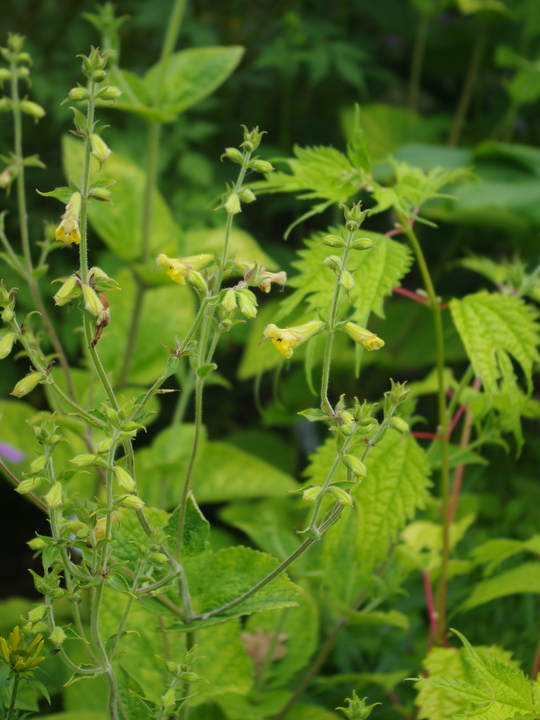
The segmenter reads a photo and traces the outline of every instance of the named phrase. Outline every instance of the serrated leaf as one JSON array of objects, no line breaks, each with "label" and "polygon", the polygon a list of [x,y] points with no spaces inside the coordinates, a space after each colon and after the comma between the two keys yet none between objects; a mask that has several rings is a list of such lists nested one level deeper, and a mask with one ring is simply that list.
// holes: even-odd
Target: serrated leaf
[{"label": "serrated leaf", "polygon": [[[391,294],[393,286],[399,286],[401,278],[407,273],[412,261],[411,253],[405,245],[394,241],[380,234],[362,230],[362,234],[376,244],[376,249],[353,253],[349,265],[356,284],[349,293],[350,302],[354,309],[353,318],[361,324],[365,323],[371,311],[384,318],[383,299]],[[294,262],[293,266],[300,272],[289,280],[288,285],[298,289],[283,301],[276,320],[287,316],[301,304],[307,303],[306,312],[316,313],[319,309],[324,315],[329,313],[335,285],[335,273],[322,262],[331,252],[339,255],[343,252],[338,249],[331,250],[320,242],[325,233],[316,233],[306,243],[307,249],[299,251],[300,260]],[[348,305],[349,301],[344,296],[343,303]],[[329,232],[340,232],[331,228]]]},{"label": "serrated leaf", "polygon": [[151,705],[154,705],[153,710],[157,708],[154,703],[144,703],[139,696],[143,696],[144,692],[142,688],[135,678],[131,675],[120,665],[117,675],[118,679],[118,690],[123,707],[127,713],[129,720],[147,720],[151,709]]},{"label": "serrated leaf", "polygon": [[[188,496],[183,531],[182,558],[197,556],[209,549],[209,540],[210,524],[204,517],[191,492]],[[170,517],[165,529],[171,539],[170,546],[173,551],[177,532],[178,518],[179,508]]]},{"label": "serrated leaf", "polygon": [[294,150],[295,158],[290,158],[285,161],[289,167],[291,174],[276,171],[270,175],[265,183],[257,183],[256,187],[264,192],[273,192],[277,191],[302,193],[301,198],[320,198],[333,203],[346,203],[348,199],[358,193],[362,185],[362,174],[354,167],[346,156],[332,147],[321,146],[303,148],[295,145]]},{"label": "serrated leaf", "polygon": [[[184,566],[192,598],[194,612],[200,614],[208,612],[226,604],[249,590],[278,566],[279,562],[267,554],[239,546],[221,550],[216,553],[209,553],[185,560]],[[296,606],[295,598],[302,591],[289,580],[285,574],[281,574],[258,592],[234,607],[208,619],[196,620],[178,629],[194,629],[215,624],[231,618],[271,609]]]},{"label": "serrated leaf", "polygon": [[[419,708],[418,716],[420,720],[452,720],[457,716],[467,714],[472,708],[471,703],[465,698],[460,696],[459,692],[441,678],[453,681],[457,684],[474,684],[477,679],[473,668],[467,660],[466,652],[462,649],[450,647],[446,648],[432,648],[422,664],[429,676],[430,680],[420,680],[415,687],[419,690],[415,703]],[[481,647],[474,648],[477,653],[489,652],[492,656],[498,658],[500,662],[516,665],[511,659],[511,654],[499,647],[495,646],[489,648]]]},{"label": "serrated leaf", "polygon": [[194,48],[174,53],[168,58],[166,72],[163,80],[162,97],[156,98],[158,80],[161,70],[160,62],[153,66],[146,75],[144,81],[147,91],[159,108],[171,114],[179,114],[209,95],[215,90],[228,78],[238,65],[244,52],[244,48],[239,46]]},{"label": "serrated leaf", "polygon": [[477,377],[481,378],[485,391],[494,394],[500,390],[499,382],[501,378],[505,384],[502,389],[514,386],[516,381],[510,377],[511,371],[509,364],[500,358],[512,356],[522,368],[530,393],[531,389],[533,364],[539,361],[540,357],[537,348],[540,338],[536,311],[519,298],[482,291],[459,300],[453,299],[450,304],[453,321],[460,335]]},{"label": "serrated leaf", "polygon": [[477,583],[466,601],[460,606],[459,610],[468,610],[496,599],[510,595],[525,593],[540,594],[540,562],[529,562],[518,566],[489,579]]}]

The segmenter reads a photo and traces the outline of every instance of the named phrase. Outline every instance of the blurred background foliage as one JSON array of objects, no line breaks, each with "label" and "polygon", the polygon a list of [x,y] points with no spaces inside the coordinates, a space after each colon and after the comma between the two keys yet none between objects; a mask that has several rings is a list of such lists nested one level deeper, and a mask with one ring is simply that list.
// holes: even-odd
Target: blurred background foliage
[{"label": "blurred background foliage", "polygon": [[[257,0],[199,0],[188,4],[177,49],[222,45],[246,48],[236,72],[212,94],[163,127],[159,164],[159,188],[182,232],[195,245],[224,222],[214,211],[232,168],[219,160],[224,147],[239,145],[241,123],[268,131],[260,154],[284,170],[278,160],[292,156],[294,146],[332,145],[344,151],[352,123],[354,103],[361,105],[362,121],[377,177],[391,177],[388,154],[428,170],[437,165],[468,167],[477,179],[452,191],[455,198],[432,202],[426,214],[439,225],[418,230],[442,300],[502,284],[495,270],[490,279],[460,265],[470,255],[484,255],[496,263],[521,263],[532,269],[538,262],[540,219],[540,3],[536,0]],[[318,427],[299,421],[294,412],[313,403],[302,365],[294,362],[282,372],[275,394],[271,374],[263,378],[259,392],[265,415],[259,416],[252,387],[257,363],[250,355],[275,310],[275,297],[262,304],[255,331],[242,324],[224,338],[217,361],[223,382],[208,389],[207,437],[254,453],[280,471],[298,477],[320,440]],[[3,44],[8,31],[24,34],[33,60],[31,98],[46,108],[47,116],[38,124],[25,120],[25,155],[39,153],[47,169],[28,171],[29,188],[48,190],[64,183],[61,137],[71,128],[71,111],[60,103],[80,79],[78,54],[101,42],[98,31],[81,16],[96,9],[88,0],[2,0],[0,35]],[[537,419],[524,421],[526,445],[518,461],[513,446],[485,448],[483,462],[467,466],[461,512],[475,512],[478,521],[459,547],[461,558],[490,537],[530,538],[538,528],[540,442]],[[385,352],[363,366],[360,380],[351,375],[352,357],[345,348],[336,359],[336,390],[376,401],[387,388],[388,377],[415,382],[425,377],[434,361],[429,318],[425,309],[396,296],[385,304],[385,320],[375,319],[372,329],[386,340]],[[343,631],[327,664],[329,674],[356,673],[352,686],[363,683],[359,674],[381,673],[378,690],[370,690],[371,702],[393,685],[386,674],[417,665],[425,644],[419,629],[426,617],[420,578],[410,581],[395,607],[409,616],[410,629],[384,628],[390,640],[381,654],[379,628],[352,625]],[[264,195],[244,209],[236,225],[254,237],[274,264],[294,275],[293,260],[304,239],[339,221],[336,207],[298,224],[284,244],[284,231],[311,206],[290,194]],[[528,594],[509,597],[459,615],[459,627],[472,642],[499,642],[530,668],[538,634],[539,598]],[[120,28],[120,67],[142,74],[158,60],[171,1],[117,0],[116,14],[130,17]],[[0,500],[9,510],[2,525],[2,547],[18,547],[18,553],[3,553],[2,596],[36,596],[27,569],[32,561],[24,543],[35,529],[47,532],[43,517],[3,483]],[[146,124],[137,116],[104,108],[108,144],[118,153],[144,168]],[[205,514],[218,525],[213,536],[214,547],[240,541],[257,545],[253,533],[243,533],[243,499],[205,507]],[[28,199],[34,241],[40,239],[43,223],[58,221],[60,207],[30,191]],[[325,683],[313,686],[314,701],[324,688],[327,707],[336,707],[350,688],[346,680]],[[111,272],[121,270],[122,262],[94,235],[92,261]],[[0,392],[5,398],[26,368],[25,362],[2,366]],[[448,329],[448,359],[461,373],[467,361],[452,328]],[[148,446],[173,415],[175,402],[165,397],[160,415],[147,434]],[[417,410],[432,430],[436,418],[434,395],[419,395]],[[61,334],[72,359],[77,360],[80,344],[64,312]],[[68,250],[54,253],[51,278],[66,274],[74,261]],[[269,520],[292,528],[289,512],[267,500]],[[367,221],[367,229],[386,233],[395,220],[385,212]],[[0,115],[0,147],[5,154],[12,145],[11,121]],[[17,231],[14,194],[3,199],[9,232]],[[466,582],[457,576],[450,586],[454,608],[465,592]],[[0,634],[5,635],[20,606],[2,616]],[[412,291],[422,284],[414,268],[403,282]],[[27,399],[38,410],[46,404],[39,390]],[[397,691],[406,704],[414,691],[406,683]],[[29,307],[29,297],[22,288],[18,300]]]}]

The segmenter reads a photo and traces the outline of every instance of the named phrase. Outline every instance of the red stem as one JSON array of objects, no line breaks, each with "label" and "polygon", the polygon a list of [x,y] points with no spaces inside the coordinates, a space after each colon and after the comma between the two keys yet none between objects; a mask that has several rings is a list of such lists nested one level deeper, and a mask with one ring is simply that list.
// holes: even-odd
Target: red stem
[{"label": "red stem", "polygon": [[438,625],[437,619],[438,615],[436,609],[429,575],[429,571],[422,571],[426,604],[430,626],[427,648],[426,652],[430,651],[434,644],[437,633]]}]

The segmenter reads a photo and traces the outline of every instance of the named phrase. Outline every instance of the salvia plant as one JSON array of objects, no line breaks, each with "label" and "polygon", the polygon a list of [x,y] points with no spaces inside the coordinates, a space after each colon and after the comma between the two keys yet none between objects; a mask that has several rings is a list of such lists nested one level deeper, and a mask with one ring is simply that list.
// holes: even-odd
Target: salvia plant
[{"label": "salvia plant", "polygon": [[[533,304],[539,293],[537,273],[517,264],[497,267],[498,288],[443,301],[438,295],[416,229],[429,223],[429,203],[445,201],[445,185],[476,181],[463,169],[425,171],[394,161],[384,177],[373,173],[358,107],[346,154],[330,147],[297,148],[281,172],[258,154],[265,133],[245,127],[238,146],[226,148],[221,158],[235,173],[214,208],[224,219],[222,230],[182,237],[156,185],[161,128],[224,81],[240,60],[241,48],[209,48],[173,53],[185,3],[175,2],[160,61],[142,78],[118,66],[118,19],[108,4],[89,18],[103,35],[102,45],[81,56],[82,82],[67,93],[74,126],[63,146],[67,185],[38,191],[51,200],[51,223],[38,243],[26,209],[26,170],[42,167],[38,156],[24,156],[23,133],[28,119],[43,120],[46,111],[29,98],[30,60],[21,36],[10,35],[3,49],[1,112],[13,118],[14,148],[4,152],[1,185],[17,197],[19,237],[1,225],[2,258],[0,358],[16,358],[20,376],[3,408],[2,428],[11,423],[0,467],[15,489],[47,514],[49,531],[28,539],[43,565],[32,577],[43,600],[21,615],[8,637],[0,639],[3,718],[24,717],[61,694],[60,719],[88,709],[99,719],[331,720],[339,712],[353,720],[399,712],[433,720],[462,716],[494,720],[540,714],[539,656],[529,677],[500,645],[475,646],[449,624],[449,613],[474,608],[503,595],[524,591],[540,577],[537,559],[495,574],[502,560],[526,552],[538,554],[538,540],[488,540],[464,560],[456,548],[475,516],[459,504],[463,470],[483,445],[513,440],[518,453],[523,445],[522,418],[539,415],[532,393],[540,333]],[[253,454],[207,437],[204,419],[212,413],[211,386],[229,384],[218,367],[220,346],[244,324],[247,349],[241,365],[244,377],[302,362],[314,407],[295,409],[305,426],[319,430],[320,442],[312,454],[301,484]],[[364,366],[387,351],[392,339],[370,330],[384,314],[384,300],[394,292],[404,294],[430,316],[435,370],[412,387],[392,378],[378,403],[363,386]],[[297,222],[335,206],[336,225],[309,237],[294,264],[300,272],[291,279],[261,249],[234,228],[245,206],[275,192],[293,192],[318,202]],[[409,617],[400,604],[406,582],[420,576],[426,601],[415,630],[423,665],[334,678],[319,675],[342,633],[358,627],[380,632],[380,644],[409,629]],[[148,125],[147,174],[108,145],[104,111],[133,113]],[[371,703],[353,688],[345,707],[315,691],[325,684],[382,687],[386,701]],[[245,544],[216,540],[199,505],[221,502],[220,521],[246,534]],[[415,433],[417,396],[434,395],[437,406],[437,426]],[[171,423],[146,442],[145,434],[168,394],[178,395]],[[457,377],[445,349],[452,331],[460,336],[468,363]],[[70,323],[83,348],[75,365],[56,327],[58,317]],[[484,564],[487,575],[456,600],[448,587]],[[424,286],[415,293],[400,286],[415,262]],[[390,223],[386,235],[369,230],[371,217],[384,212]],[[60,250],[68,271],[51,279],[49,268]],[[108,245],[109,261],[96,264],[95,237]],[[494,265],[475,257],[468,265],[492,278]],[[26,399],[41,392],[39,413]],[[354,375],[357,397],[344,392]],[[274,412],[285,412],[287,396],[283,394]],[[193,421],[185,420],[191,400]]]}]

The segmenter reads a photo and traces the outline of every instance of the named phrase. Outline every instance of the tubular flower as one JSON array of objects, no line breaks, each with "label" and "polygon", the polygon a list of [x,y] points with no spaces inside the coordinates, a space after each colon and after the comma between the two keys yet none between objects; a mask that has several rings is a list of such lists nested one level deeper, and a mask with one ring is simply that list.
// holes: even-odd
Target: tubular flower
[{"label": "tubular flower", "polygon": [[189,272],[194,270],[198,270],[204,267],[214,260],[214,256],[210,254],[202,254],[194,256],[190,256],[182,258],[172,259],[161,253],[157,258],[157,264],[167,268],[167,275],[175,282],[182,285],[186,284],[186,278]]},{"label": "tubular flower", "polygon": [[295,348],[302,343],[321,331],[325,324],[323,321],[311,321],[302,325],[281,329],[274,324],[270,324],[265,328],[264,333],[265,337],[271,340],[274,346],[280,354],[287,358],[291,357]]},{"label": "tubular flower", "polygon": [[13,672],[18,673],[32,669],[44,661],[45,657],[39,657],[44,642],[42,634],[37,635],[25,649],[24,636],[17,625],[11,633],[7,642],[3,637],[0,637],[0,656],[7,664]]},{"label": "tubular flower", "polygon": [[384,345],[384,341],[375,334],[351,322],[347,322],[343,327],[343,330],[356,342],[369,351],[380,349]]},{"label": "tubular flower", "polygon": [[62,217],[62,221],[56,229],[55,234],[55,239],[66,244],[79,244],[81,240],[79,225],[79,219],[81,204],[81,196],[79,192],[76,192],[71,195],[69,202],[66,206],[66,211]]}]

